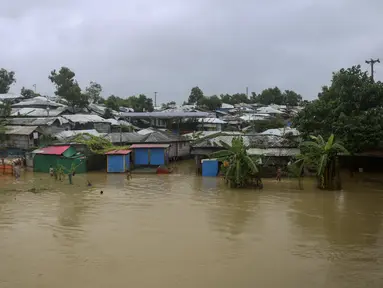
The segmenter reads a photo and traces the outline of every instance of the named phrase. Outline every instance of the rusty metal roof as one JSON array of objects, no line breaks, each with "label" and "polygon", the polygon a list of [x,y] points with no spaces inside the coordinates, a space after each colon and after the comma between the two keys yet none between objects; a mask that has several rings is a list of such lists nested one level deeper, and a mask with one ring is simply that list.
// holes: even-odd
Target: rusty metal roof
[{"label": "rusty metal roof", "polygon": [[129,147],[131,148],[167,148],[171,145],[169,144],[134,144]]},{"label": "rusty metal roof", "polygon": [[114,150],[112,151],[106,152],[105,155],[127,155],[127,154],[131,153],[132,150]]},{"label": "rusty metal roof", "polygon": [[37,154],[54,155],[60,155],[64,153],[69,147],[70,149],[70,145],[67,145],[63,146],[51,146],[43,148],[33,151],[33,152]]}]

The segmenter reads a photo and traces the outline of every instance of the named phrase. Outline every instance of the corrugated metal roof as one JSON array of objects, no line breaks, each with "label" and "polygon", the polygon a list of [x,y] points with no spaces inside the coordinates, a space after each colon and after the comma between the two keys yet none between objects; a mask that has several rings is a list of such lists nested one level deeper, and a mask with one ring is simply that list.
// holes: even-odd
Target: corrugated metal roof
[{"label": "corrugated metal roof", "polygon": [[294,128],[286,127],[282,128],[272,129],[269,129],[259,134],[264,135],[282,136],[283,136],[290,133],[294,136],[299,136],[300,134],[298,130]]},{"label": "corrugated metal roof", "polygon": [[29,135],[33,133],[38,127],[39,126],[6,126],[6,129],[5,134],[8,135]]},{"label": "corrugated metal roof", "polygon": [[[191,146],[196,147],[201,147],[199,148],[206,147],[224,147],[221,143],[221,141],[230,146],[231,146],[233,138],[239,137],[241,135],[223,135],[225,134],[208,139],[198,140],[197,143],[196,143]],[[242,136],[243,140],[245,146],[248,146],[250,143],[249,138],[246,136]]]},{"label": "corrugated metal roof", "polygon": [[221,108],[226,109],[232,109],[235,107],[233,105],[226,103],[222,103]]},{"label": "corrugated metal roof", "polygon": [[211,136],[216,134],[220,134],[223,132],[219,131],[195,131],[195,132],[184,134],[183,136],[189,139],[193,140],[200,139]]},{"label": "corrugated metal roof", "polygon": [[121,116],[125,117],[140,118],[159,118],[167,119],[176,118],[183,118],[187,117],[190,118],[197,117],[199,118],[208,117],[209,113],[205,112],[130,112],[126,113],[121,113]]},{"label": "corrugated metal roof", "polygon": [[22,117],[24,118],[11,118],[7,119],[7,123],[11,125],[31,126],[40,126],[45,125],[49,126],[53,124],[57,120],[61,125],[69,122],[65,119],[61,117],[57,117],[37,118],[26,118]]},{"label": "corrugated metal roof", "polygon": [[273,156],[277,156],[281,157],[294,156],[298,155],[300,153],[300,149],[298,148],[268,148],[264,149],[260,148],[249,148],[247,151],[249,155],[254,155]]},{"label": "corrugated metal roof", "polygon": [[37,106],[41,106],[60,107],[64,107],[65,105],[58,103],[57,103],[54,101],[48,100],[48,99],[44,97],[39,96],[31,99],[26,100],[12,105],[12,107],[20,107],[31,106],[29,107]]},{"label": "corrugated metal roof", "polygon": [[126,121],[122,120],[118,120],[111,118],[107,119],[105,119],[105,121],[110,123],[113,126],[132,126],[132,124]]},{"label": "corrugated metal roof", "polygon": [[107,152],[106,151],[105,155],[126,155],[132,152],[132,150],[115,150]]},{"label": "corrugated metal roof", "polygon": [[155,130],[152,128],[145,128],[147,129],[142,129],[136,132],[139,134],[142,135],[147,135],[153,133]]},{"label": "corrugated metal roof", "polygon": [[271,116],[268,114],[262,114],[256,113],[258,114],[247,114],[240,117],[240,119],[241,119],[245,121],[254,121],[265,120]]},{"label": "corrugated metal roof", "polygon": [[10,93],[4,93],[0,94],[0,99],[2,100],[6,100],[19,99],[24,97],[21,95]]},{"label": "corrugated metal roof", "polygon": [[64,118],[74,123],[90,123],[88,122],[97,123],[101,123],[99,122],[105,123],[109,123],[105,119],[97,115],[83,114],[76,114],[72,115],[63,115]]},{"label": "corrugated metal roof", "polygon": [[12,108],[11,115],[12,116],[22,116],[41,117],[51,117],[58,116],[63,113],[66,109],[65,107],[60,107],[56,109],[52,109],[48,110],[43,108]]},{"label": "corrugated metal roof", "polygon": [[[99,105],[92,103],[90,103],[87,108],[92,111],[99,115],[104,115],[105,111],[108,108],[105,106]],[[121,113],[118,111],[112,110],[112,114],[114,115],[118,115]]]},{"label": "corrugated metal roof", "polygon": [[118,133],[110,133],[105,137],[108,139],[113,143],[119,143],[120,141],[124,143],[134,143],[144,141],[142,140],[146,137],[145,135],[141,135],[135,132],[126,132],[120,133],[116,132]]},{"label": "corrugated metal roof", "polygon": [[218,118],[202,118],[198,119],[198,122],[201,123],[218,124],[225,124],[226,122]]},{"label": "corrugated metal roof", "polygon": [[261,107],[257,109],[258,114],[259,113],[274,114],[282,114],[284,113],[280,111],[269,106],[265,107]]},{"label": "corrugated metal roof", "polygon": [[70,145],[67,145],[63,146],[51,146],[43,148],[34,151],[32,152],[36,154],[53,155],[59,155],[63,154],[66,150],[70,148]]},{"label": "corrugated metal roof", "polygon": [[91,129],[87,130],[75,130],[63,131],[58,133],[54,135],[54,137],[60,140],[62,140],[76,136],[80,134],[88,134],[99,137],[103,135],[105,134],[103,134],[98,132],[98,131],[94,129]]},{"label": "corrugated metal roof", "polygon": [[171,145],[167,144],[134,144],[130,146],[131,149],[138,148],[167,148]]}]

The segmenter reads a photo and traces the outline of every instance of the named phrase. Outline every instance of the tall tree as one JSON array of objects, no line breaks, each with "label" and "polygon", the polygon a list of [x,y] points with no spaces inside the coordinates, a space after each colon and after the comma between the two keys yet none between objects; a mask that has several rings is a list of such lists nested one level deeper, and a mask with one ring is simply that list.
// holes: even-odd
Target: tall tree
[{"label": "tall tree", "polygon": [[95,82],[91,81],[89,85],[89,86],[86,87],[85,92],[85,93],[89,99],[90,102],[95,103],[99,103],[104,101],[101,100],[103,100],[101,96],[102,88],[103,87],[99,84]]},{"label": "tall tree", "polygon": [[269,88],[264,90],[260,93],[256,99],[257,100],[256,102],[264,105],[268,105],[272,104],[283,105],[284,103],[284,99],[283,95],[281,91],[278,87],[273,87],[275,88]]},{"label": "tall tree", "polygon": [[8,93],[11,85],[16,82],[15,73],[16,72],[10,71],[5,70],[7,69],[1,68],[0,71],[0,94]]},{"label": "tall tree", "polygon": [[6,102],[8,101],[4,102],[0,102],[0,118],[4,118],[10,116],[12,110],[10,102]]},{"label": "tall tree", "polygon": [[249,99],[245,93],[236,93],[231,96],[231,100],[233,102],[229,104],[235,105],[233,104],[248,103],[249,103]]},{"label": "tall tree", "polygon": [[175,101],[171,101],[167,103],[163,103],[161,106],[162,109],[168,109],[173,107],[176,106],[176,102]]},{"label": "tall tree", "polygon": [[347,69],[343,69],[333,74],[331,85],[323,87],[317,99],[305,105],[303,110],[299,112],[296,118],[294,119],[293,124],[301,132],[304,137],[311,135],[321,135],[328,138],[332,133],[340,141],[344,144],[348,151],[353,152],[359,152],[383,147],[383,83],[379,82],[373,82],[366,72],[358,65]]},{"label": "tall tree", "polygon": [[121,101],[122,99],[113,95],[110,95],[105,102],[106,107],[112,110],[119,111],[119,109],[121,105]]},{"label": "tall tree", "polygon": [[24,87],[22,87],[21,90],[20,94],[25,98],[29,99],[32,98],[39,96],[41,95],[39,93],[35,93],[32,89],[28,89]]},{"label": "tall tree", "polygon": [[229,94],[222,94],[221,93],[220,98],[222,102],[222,103],[231,104],[232,102],[231,95]]},{"label": "tall tree", "polygon": [[283,104],[289,106],[297,106],[301,104],[302,100],[302,96],[293,91],[289,90],[285,90],[283,94]]},{"label": "tall tree", "polygon": [[146,95],[142,94],[141,93],[138,97],[136,96],[132,96],[128,98],[125,102],[126,103],[126,107],[129,107],[134,109],[134,111],[143,112],[143,111],[147,112],[151,112],[154,110],[153,101],[151,98],[146,97]]},{"label": "tall tree", "polygon": [[198,86],[191,89],[191,92],[188,99],[188,103],[191,104],[195,104],[200,105],[200,103],[202,100],[204,96],[203,92]]},{"label": "tall tree", "polygon": [[56,86],[55,94],[58,96],[63,97],[73,109],[76,107],[82,108],[87,106],[89,102],[88,100],[88,96],[82,93],[80,87],[78,83],[75,79],[75,73],[66,67],[61,67],[59,71],[53,70],[48,78],[50,79],[52,83]]},{"label": "tall tree", "polygon": [[207,109],[211,111],[213,111],[221,107],[222,103],[221,99],[216,95],[214,95],[209,97],[205,96],[200,101],[200,106],[204,106]]}]

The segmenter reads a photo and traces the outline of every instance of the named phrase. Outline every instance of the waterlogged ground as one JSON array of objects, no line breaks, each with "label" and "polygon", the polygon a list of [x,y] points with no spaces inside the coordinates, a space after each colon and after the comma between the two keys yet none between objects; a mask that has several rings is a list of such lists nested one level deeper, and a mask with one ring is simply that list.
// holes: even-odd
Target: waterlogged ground
[{"label": "waterlogged ground", "polygon": [[[11,177],[0,176],[0,287],[74,287],[158,287],[215,287],[219,288],[246,287],[282,287],[286,288],[309,287],[343,288],[383,287],[383,237],[382,230],[383,208],[383,185],[358,182],[346,182],[343,192],[323,192],[312,189],[314,183],[306,180],[304,192],[297,190],[296,180],[283,179],[282,184],[269,179],[264,181],[265,189],[261,192],[254,190],[228,190],[220,179],[195,177],[192,168],[181,165],[173,175],[133,175],[133,180],[127,181],[124,176],[96,173],[74,176],[74,185],[58,182],[44,174],[25,173],[17,182]],[[93,186],[88,188],[85,181],[89,179]]]}]

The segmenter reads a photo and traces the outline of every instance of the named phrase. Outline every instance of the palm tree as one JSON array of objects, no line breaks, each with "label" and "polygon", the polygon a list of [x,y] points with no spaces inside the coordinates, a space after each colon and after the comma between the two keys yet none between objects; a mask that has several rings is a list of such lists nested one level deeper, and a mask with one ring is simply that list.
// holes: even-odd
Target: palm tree
[{"label": "palm tree", "polygon": [[234,137],[232,140],[232,144],[231,146],[221,141],[221,145],[226,149],[211,154],[209,158],[217,158],[218,161],[224,162],[224,176],[226,181],[233,187],[244,187],[250,183],[254,178],[258,179],[260,177],[256,178],[259,171],[256,165],[256,160],[250,157],[247,153],[247,148],[244,144],[242,137]]},{"label": "palm tree", "polygon": [[[328,190],[341,189],[339,160],[338,156],[340,152],[345,155],[349,154],[346,148],[334,140],[334,136],[332,133],[326,142],[321,135],[309,137],[313,140],[302,142],[300,146],[301,154],[297,156],[297,161],[292,165],[296,165],[300,174],[304,167],[315,167],[318,180],[318,188]],[[334,184],[334,179],[336,183]]]}]

